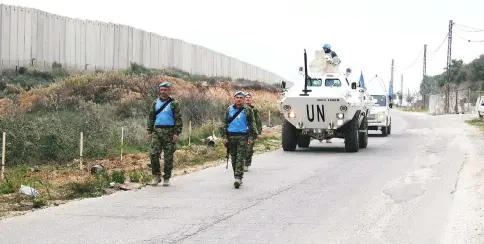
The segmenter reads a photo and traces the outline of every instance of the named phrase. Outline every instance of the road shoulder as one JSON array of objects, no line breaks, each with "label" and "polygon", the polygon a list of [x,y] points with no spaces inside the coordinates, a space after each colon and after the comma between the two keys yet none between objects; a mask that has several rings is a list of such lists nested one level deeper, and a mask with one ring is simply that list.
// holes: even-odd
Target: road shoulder
[{"label": "road shoulder", "polygon": [[449,216],[448,223],[446,227],[443,231],[442,243],[464,243],[471,244],[476,243],[481,243],[484,236],[484,166],[483,162],[484,156],[484,133],[476,127],[468,125],[464,123],[464,129],[463,133],[466,139],[463,141],[461,146],[467,151],[467,156],[463,165],[459,173],[458,179],[456,183],[456,189],[453,193],[453,206]]}]

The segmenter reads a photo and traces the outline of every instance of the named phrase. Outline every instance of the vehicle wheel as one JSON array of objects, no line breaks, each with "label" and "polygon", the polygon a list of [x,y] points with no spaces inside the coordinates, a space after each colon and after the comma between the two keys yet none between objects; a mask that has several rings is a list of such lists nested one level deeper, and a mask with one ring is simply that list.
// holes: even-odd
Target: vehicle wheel
[{"label": "vehicle wheel", "polygon": [[368,128],[367,117],[365,117],[362,122],[361,127],[360,125],[359,138],[359,148],[366,148],[368,144]]},{"label": "vehicle wheel", "polygon": [[346,131],[345,132],[345,148],[347,152],[358,152],[359,148],[359,131],[358,120],[352,120],[349,125]]},{"label": "vehicle wheel", "polygon": [[479,112],[478,111],[479,118],[483,118],[484,116],[484,114],[482,114]]},{"label": "vehicle wheel", "polygon": [[391,123],[388,127],[387,134],[390,135],[391,133]]},{"label": "vehicle wheel", "polygon": [[297,142],[298,147],[304,148],[309,147],[311,139],[308,135],[299,135]]},{"label": "vehicle wheel", "polygon": [[381,132],[382,130],[382,134],[385,138],[387,136],[388,132],[388,127],[382,127]]},{"label": "vehicle wheel", "polygon": [[297,129],[291,124],[286,120],[285,119],[282,128],[282,147],[284,151],[293,151],[296,149],[297,143]]}]

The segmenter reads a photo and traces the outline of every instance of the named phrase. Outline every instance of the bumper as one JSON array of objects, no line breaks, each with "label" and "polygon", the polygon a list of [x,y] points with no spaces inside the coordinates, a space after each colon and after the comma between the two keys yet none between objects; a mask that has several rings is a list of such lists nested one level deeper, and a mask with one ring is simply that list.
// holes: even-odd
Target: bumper
[{"label": "bumper", "polygon": [[370,122],[369,120],[368,125],[368,129],[371,130],[378,130],[382,128],[380,127],[385,127],[388,125],[384,122]]},{"label": "bumper", "polygon": [[386,116],[383,116],[378,119],[376,115],[370,115],[368,118],[368,126],[370,130],[378,130],[382,128],[380,127],[386,127],[387,125],[387,120]]}]

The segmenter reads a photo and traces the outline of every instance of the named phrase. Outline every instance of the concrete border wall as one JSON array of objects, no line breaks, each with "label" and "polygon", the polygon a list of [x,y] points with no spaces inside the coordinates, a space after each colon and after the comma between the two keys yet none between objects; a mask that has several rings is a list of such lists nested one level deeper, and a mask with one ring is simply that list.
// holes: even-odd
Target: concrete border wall
[{"label": "concrete border wall", "polygon": [[259,81],[271,84],[282,82],[283,78],[271,72],[232,57],[222,54],[201,46],[137,29],[133,27],[90,20],[71,19],[67,17],[51,14],[40,10],[1,4],[0,19],[0,69],[10,69],[18,67],[35,67],[41,70],[50,70],[53,64],[57,63],[70,70],[86,71],[93,71],[97,69],[109,70],[127,69],[132,61],[150,68],[176,68],[193,74],[228,77],[235,79],[240,78]]}]

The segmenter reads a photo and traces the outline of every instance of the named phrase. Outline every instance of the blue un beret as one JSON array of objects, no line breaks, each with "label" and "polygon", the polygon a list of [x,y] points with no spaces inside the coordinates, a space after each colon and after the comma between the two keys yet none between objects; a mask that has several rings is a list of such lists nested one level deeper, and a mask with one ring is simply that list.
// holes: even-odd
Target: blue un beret
[{"label": "blue un beret", "polygon": [[162,83],[158,86],[161,87],[171,87],[171,83],[167,81],[166,81]]},{"label": "blue un beret", "polygon": [[246,93],[246,96],[252,97],[251,93]]},{"label": "blue un beret", "polygon": [[234,93],[234,97],[238,95],[244,95],[245,97],[245,93],[242,91],[237,91]]}]

